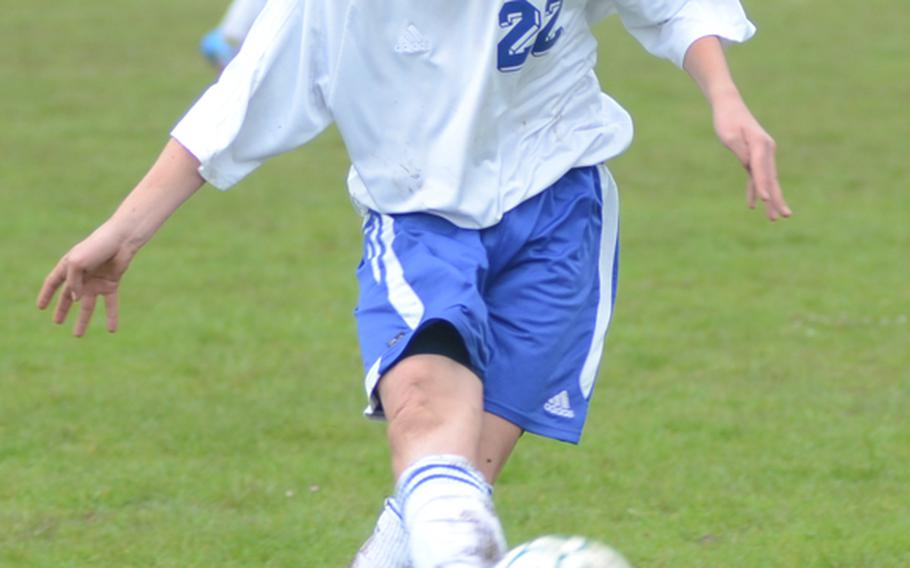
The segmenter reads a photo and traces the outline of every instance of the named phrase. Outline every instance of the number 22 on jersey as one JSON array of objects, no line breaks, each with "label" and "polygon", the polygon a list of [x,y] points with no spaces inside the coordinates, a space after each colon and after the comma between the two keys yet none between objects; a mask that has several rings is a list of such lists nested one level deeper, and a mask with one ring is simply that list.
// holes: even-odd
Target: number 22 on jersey
[{"label": "number 22 on jersey", "polygon": [[498,45],[498,70],[505,72],[517,71],[524,65],[529,55],[541,56],[547,53],[559,39],[563,30],[557,24],[564,0],[546,0],[544,14],[528,0],[509,0],[504,3],[499,15],[499,24],[500,28],[509,30]]}]

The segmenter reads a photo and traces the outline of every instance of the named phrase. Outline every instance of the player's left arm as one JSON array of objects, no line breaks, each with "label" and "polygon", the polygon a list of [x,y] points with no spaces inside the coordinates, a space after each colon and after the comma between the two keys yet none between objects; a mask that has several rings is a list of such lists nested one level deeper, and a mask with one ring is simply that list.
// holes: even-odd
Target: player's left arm
[{"label": "player's left arm", "polygon": [[731,77],[723,49],[725,45],[747,41],[755,33],[755,27],[749,20],[739,0],[663,0],[659,2],[640,0],[591,0],[604,11],[589,11],[589,22],[613,10],[617,11],[626,28],[650,53],[667,59],[687,70],[701,88],[712,107],[716,131],[723,143],[734,152],[749,173],[747,196],[748,204],[753,207],[759,198],[765,202],[768,217],[773,220],[791,215],[779,185],[775,160],[775,143],[750,112]]},{"label": "player's left arm", "polygon": [[747,203],[750,208],[754,208],[759,198],[764,202],[768,218],[773,221],[783,217],[789,217],[792,213],[784,198],[779,182],[776,161],[776,143],[750,112],[731,76],[721,42],[716,36],[706,36],[695,41],[686,52],[683,66],[698,85],[711,105],[715,130],[722,143],[735,154],[749,174],[747,190]]}]

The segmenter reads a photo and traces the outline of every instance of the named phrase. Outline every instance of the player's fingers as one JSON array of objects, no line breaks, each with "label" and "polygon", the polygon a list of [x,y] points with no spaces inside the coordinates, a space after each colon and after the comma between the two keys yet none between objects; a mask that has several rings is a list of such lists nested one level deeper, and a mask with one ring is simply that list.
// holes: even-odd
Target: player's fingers
[{"label": "player's fingers", "polygon": [[769,147],[762,143],[758,142],[750,146],[750,165],[749,170],[758,198],[763,201],[767,202],[771,199],[770,188],[773,181],[769,167],[768,158]]},{"label": "player's fingers", "polygon": [[765,206],[766,214],[767,218],[771,221],[776,221],[779,215],[777,209],[772,201],[770,199],[764,202]]},{"label": "player's fingers", "polygon": [[84,335],[89,323],[96,304],[96,296],[91,294],[81,299],[81,307],[74,329],[74,335],[77,337],[82,337]]},{"label": "player's fingers", "polygon": [[784,199],[782,190],[780,186],[773,145],[772,144],[771,151],[767,157],[766,162],[767,173],[769,181],[769,189],[770,201],[779,215],[783,217],[789,217],[792,212]]},{"label": "player's fingers", "polygon": [[36,304],[39,309],[45,309],[51,301],[56,291],[65,280],[66,276],[66,270],[62,259],[48,275],[44,281],[38,296]]},{"label": "player's fingers", "polygon": [[764,175],[761,182],[755,182],[764,184],[767,197],[765,200],[767,205],[768,218],[773,221],[780,217],[787,217],[792,214],[784,199],[777,176],[776,168],[773,163],[773,156],[770,156],[766,158],[767,165],[763,166]]},{"label": "player's fingers", "polygon": [[116,291],[104,296],[107,318],[107,330],[112,333],[117,330],[119,318],[119,304],[117,295]]},{"label": "player's fingers", "polygon": [[73,302],[73,297],[71,292],[67,286],[64,286],[60,295],[54,315],[53,320],[55,324],[62,324],[66,318],[69,310]]},{"label": "player's fingers", "polygon": [[74,301],[78,301],[82,295],[83,269],[71,260],[67,263],[66,276],[66,283]]},{"label": "player's fingers", "polygon": [[751,176],[748,178],[746,194],[747,205],[750,209],[754,209],[756,205],[757,198],[756,193],[754,182]]},{"label": "player's fingers", "polygon": [[784,198],[782,190],[778,181],[776,179],[771,189],[772,199],[776,210],[781,217],[789,217],[792,215],[792,211]]}]

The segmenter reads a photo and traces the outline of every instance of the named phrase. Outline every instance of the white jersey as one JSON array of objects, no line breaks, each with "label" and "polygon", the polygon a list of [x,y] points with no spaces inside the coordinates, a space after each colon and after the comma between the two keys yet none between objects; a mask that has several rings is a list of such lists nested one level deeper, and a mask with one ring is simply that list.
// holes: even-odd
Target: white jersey
[{"label": "white jersey", "polygon": [[573,167],[598,164],[622,152],[632,140],[632,122],[625,110],[601,90],[594,72],[597,45],[590,26],[601,18],[617,12],[630,32],[651,52],[681,65],[687,48],[698,38],[713,34],[727,41],[742,42],[755,32],[737,0],[275,0],[270,0],[235,60],[171,132],[201,163],[200,174],[216,187],[226,190],[268,158],[305,144],[334,121],[344,139],[352,164],[347,186],[359,207],[387,214],[419,211],[439,215],[464,228],[484,228],[498,223],[504,213],[548,187]]}]

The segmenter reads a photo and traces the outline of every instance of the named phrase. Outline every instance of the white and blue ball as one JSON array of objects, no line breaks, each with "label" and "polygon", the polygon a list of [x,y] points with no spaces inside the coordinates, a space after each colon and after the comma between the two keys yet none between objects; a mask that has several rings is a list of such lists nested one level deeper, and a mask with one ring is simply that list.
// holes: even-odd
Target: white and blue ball
[{"label": "white and blue ball", "polygon": [[495,568],[631,568],[627,561],[617,552],[604,544],[579,536],[563,536],[550,535],[540,537],[515,547],[497,564]]}]

